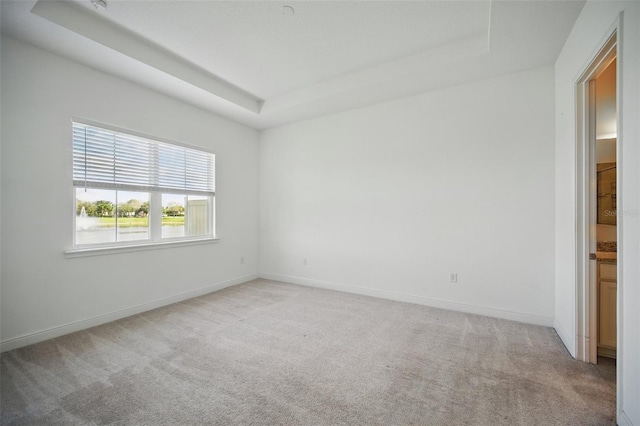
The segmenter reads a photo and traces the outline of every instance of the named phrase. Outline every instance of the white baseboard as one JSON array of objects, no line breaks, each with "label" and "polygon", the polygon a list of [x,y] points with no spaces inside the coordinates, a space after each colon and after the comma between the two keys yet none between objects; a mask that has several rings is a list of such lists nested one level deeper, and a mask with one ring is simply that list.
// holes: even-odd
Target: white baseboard
[{"label": "white baseboard", "polygon": [[327,289],[363,295],[392,300],[417,304],[444,309],[480,315],[510,320],[549,327],[553,327],[553,318],[486,307],[455,302],[396,292],[359,287],[350,285],[292,276],[281,275],[269,273],[259,273],[260,278],[307,286]]},{"label": "white baseboard", "polygon": [[565,328],[556,320],[553,325],[553,326],[565,347],[573,358],[576,358],[577,354],[575,344],[575,338],[566,332]]},{"label": "white baseboard", "polygon": [[258,278],[258,274],[252,274],[217,283],[194,290],[131,307],[106,314],[74,322],[0,342],[0,352],[4,352],[74,332],[86,329],[154,309],[196,297],[223,289],[232,286],[244,283]]},{"label": "white baseboard", "polygon": [[634,425],[624,411],[625,410],[621,410],[618,416],[617,420],[617,424],[620,426],[634,426]]}]

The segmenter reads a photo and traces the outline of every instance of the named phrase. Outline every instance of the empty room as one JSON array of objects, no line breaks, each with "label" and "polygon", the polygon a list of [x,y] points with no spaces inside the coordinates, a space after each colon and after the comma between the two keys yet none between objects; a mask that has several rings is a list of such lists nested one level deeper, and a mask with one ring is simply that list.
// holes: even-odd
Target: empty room
[{"label": "empty room", "polygon": [[640,2],[596,0],[350,1],[4,0],[0,1],[0,423],[4,425],[60,424],[175,425],[640,425]]}]

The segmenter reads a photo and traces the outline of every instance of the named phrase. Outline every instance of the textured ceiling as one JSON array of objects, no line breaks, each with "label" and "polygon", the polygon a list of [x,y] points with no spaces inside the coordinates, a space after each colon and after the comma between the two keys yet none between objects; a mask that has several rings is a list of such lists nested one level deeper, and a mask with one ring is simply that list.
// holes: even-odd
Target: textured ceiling
[{"label": "textured ceiling", "polygon": [[[142,84],[256,128],[264,128],[511,72],[553,64],[584,2],[580,1],[389,1],[356,2],[218,1],[110,1],[107,10],[95,10],[88,1],[58,2],[2,1],[2,32],[91,66]],[[284,4],[296,9],[292,16],[283,13]]]}]

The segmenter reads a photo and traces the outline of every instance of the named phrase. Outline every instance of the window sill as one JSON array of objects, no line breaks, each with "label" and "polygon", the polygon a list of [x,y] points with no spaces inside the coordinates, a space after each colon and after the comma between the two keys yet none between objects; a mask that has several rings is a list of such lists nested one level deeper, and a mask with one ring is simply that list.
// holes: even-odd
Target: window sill
[{"label": "window sill", "polygon": [[168,248],[207,244],[216,243],[220,241],[220,238],[207,238],[188,240],[171,241],[156,243],[152,243],[133,245],[120,246],[102,247],[82,248],[69,250],[64,252],[65,258],[74,258],[103,255],[124,253]]}]

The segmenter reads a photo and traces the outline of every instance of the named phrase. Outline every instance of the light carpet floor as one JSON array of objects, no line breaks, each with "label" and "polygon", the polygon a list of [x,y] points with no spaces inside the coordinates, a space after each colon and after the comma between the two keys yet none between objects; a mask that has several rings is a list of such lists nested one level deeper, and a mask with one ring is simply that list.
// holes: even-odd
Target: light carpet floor
[{"label": "light carpet floor", "polygon": [[571,359],[553,329],[380,299],[263,280],[255,281],[6,353],[1,356],[1,396],[2,424],[48,425],[99,424],[134,425],[186,425],[190,424],[239,425],[615,425],[615,385],[593,366]]}]

